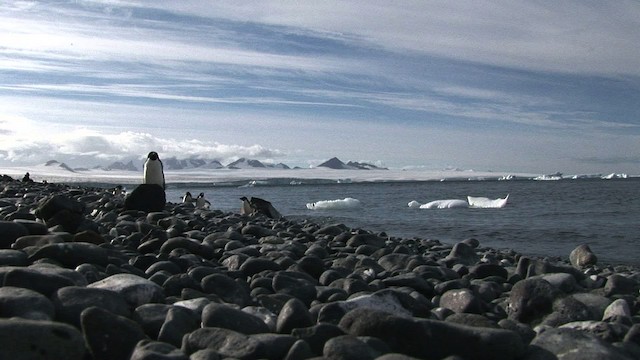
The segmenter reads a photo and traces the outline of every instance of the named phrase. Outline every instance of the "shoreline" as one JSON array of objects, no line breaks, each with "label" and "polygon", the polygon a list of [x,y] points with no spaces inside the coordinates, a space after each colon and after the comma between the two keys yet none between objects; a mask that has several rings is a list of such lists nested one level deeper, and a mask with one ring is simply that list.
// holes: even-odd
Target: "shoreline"
[{"label": "shoreline", "polygon": [[[3,285],[0,289],[0,327],[7,336],[1,341],[0,357],[32,356],[40,349],[47,349],[55,358],[82,359],[115,358],[143,359],[152,356],[173,356],[177,359],[250,358],[291,359],[349,357],[381,359],[443,358],[454,355],[470,359],[538,359],[571,353],[578,357],[596,353],[604,359],[631,359],[640,357],[639,270],[631,266],[601,266],[591,251],[580,246],[560,261],[482,247],[477,241],[466,240],[450,245],[434,240],[393,238],[338,224],[320,226],[308,220],[294,221],[195,208],[191,205],[166,203],[162,211],[145,212],[122,209],[123,199],[101,188],[23,182],[3,178],[0,199],[0,279]],[[36,339],[25,335],[37,331]]]}]

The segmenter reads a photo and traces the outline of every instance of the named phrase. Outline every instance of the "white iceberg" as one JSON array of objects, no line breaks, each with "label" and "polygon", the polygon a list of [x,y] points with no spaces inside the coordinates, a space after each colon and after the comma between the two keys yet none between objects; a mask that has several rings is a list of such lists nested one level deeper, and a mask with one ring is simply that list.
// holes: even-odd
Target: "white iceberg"
[{"label": "white iceberg", "polygon": [[349,209],[359,207],[361,204],[359,200],[349,197],[344,199],[328,200],[324,200],[306,204],[307,209],[313,210],[326,209]]},{"label": "white iceberg", "polygon": [[470,207],[477,208],[500,208],[504,207],[507,203],[509,195],[508,194],[505,198],[491,199],[484,197],[477,197],[467,196],[468,203]]},{"label": "white iceberg", "polygon": [[429,202],[425,204],[420,205],[419,209],[438,209],[459,208],[465,208],[469,207],[469,203],[467,201],[458,199],[446,199],[444,200],[437,200]]}]

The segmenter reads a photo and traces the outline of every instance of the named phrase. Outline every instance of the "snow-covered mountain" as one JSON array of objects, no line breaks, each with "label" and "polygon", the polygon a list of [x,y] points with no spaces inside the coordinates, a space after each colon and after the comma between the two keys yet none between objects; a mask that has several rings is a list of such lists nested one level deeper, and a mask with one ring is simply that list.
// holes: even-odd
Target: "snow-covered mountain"
[{"label": "snow-covered mountain", "polygon": [[381,168],[371,164],[366,163],[362,163],[350,161],[345,163],[336,157],[334,157],[317,166],[319,167],[323,167],[340,170],[369,170],[373,169],[380,170],[388,170],[385,168]]},{"label": "snow-covered mountain", "polygon": [[243,158],[241,158],[227,165],[226,168],[233,169],[256,169],[260,168],[281,169],[290,169],[290,167],[285,164],[281,163],[275,164],[267,164],[263,163],[258,160],[254,160]]}]

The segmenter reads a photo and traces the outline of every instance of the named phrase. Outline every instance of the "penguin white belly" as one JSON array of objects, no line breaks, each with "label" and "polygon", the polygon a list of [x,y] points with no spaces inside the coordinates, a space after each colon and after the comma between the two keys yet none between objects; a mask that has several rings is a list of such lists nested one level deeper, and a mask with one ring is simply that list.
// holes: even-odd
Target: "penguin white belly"
[{"label": "penguin white belly", "polygon": [[165,184],[162,166],[159,161],[146,161],[144,167],[143,183],[148,184],[156,184],[164,188]]}]

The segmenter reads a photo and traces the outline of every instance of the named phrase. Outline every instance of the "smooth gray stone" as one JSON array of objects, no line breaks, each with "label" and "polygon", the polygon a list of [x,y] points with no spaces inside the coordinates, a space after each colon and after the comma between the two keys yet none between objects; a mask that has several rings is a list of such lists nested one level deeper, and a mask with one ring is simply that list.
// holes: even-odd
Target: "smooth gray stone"
[{"label": "smooth gray stone", "polygon": [[147,336],[153,339],[157,338],[161,328],[165,321],[166,316],[173,305],[165,304],[152,303],[139,306],[134,310],[131,319],[139,324]]},{"label": "smooth gray stone", "polygon": [[177,347],[181,347],[183,336],[199,328],[200,324],[199,317],[192,311],[186,308],[179,306],[172,306],[167,313],[158,335],[158,340],[171,344]]},{"label": "smooth gray stone", "polygon": [[163,342],[146,340],[142,340],[137,343],[131,356],[130,360],[189,360],[189,357],[179,349],[172,345]]},{"label": "smooth gray stone", "polygon": [[549,359],[549,353],[551,353],[552,359],[575,360],[632,360],[614,346],[596,337],[578,330],[563,328],[558,329],[549,329],[543,332],[533,339],[530,347],[533,351],[530,352],[525,359]]},{"label": "smooth gray stone", "polygon": [[96,306],[116,315],[127,317],[131,316],[131,308],[120,294],[104,289],[72,286],[59,289],[52,297],[52,301],[55,307],[56,319],[80,328],[80,316],[82,312],[89,307]]},{"label": "smooth gray stone", "polygon": [[23,236],[29,235],[28,229],[23,225],[17,222],[11,221],[6,221],[2,220],[0,223],[0,249],[10,249],[13,243],[19,238]]},{"label": "smooth gray stone", "polygon": [[109,264],[108,254],[107,250],[95,244],[79,242],[61,243],[45,245],[39,249],[28,258],[32,261],[47,258],[52,259],[66,267],[73,268],[84,263],[94,264],[102,266]]},{"label": "smooth gray stone", "polygon": [[105,310],[95,307],[91,307],[81,312],[81,325],[87,347],[95,360],[128,360],[133,352],[138,342],[147,338],[142,329],[136,322],[127,318],[113,314]]},{"label": "smooth gray stone", "polygon": [[240,283],[228,276],[223,274],[212,274],[204,277],[201,282],[201,286],[203,291],[208,294],[214,294],[218,296],[227,303],[231,303],[242,307],[246,306],[250,303],[251,299],[248,288],[241,285]]},{"label": "smooth gray stone", "polygon": [[28,289],[8,286],[0,287],[0,317],[5,318],[17,317],[34,320],[53,320],[55,313],[55,308],[51,301],[45,296],[35,291]]},{"label": "smooth gray stone", "polygon": [[162,287],[149,280],[136,275],[123,273],[124,274],[116,274],[88,285],[89,288],[98,288],[113,291],[124,297],[128,304],[134,308],[149,303],[164,302],[165,296]]},{"label": "smooth gray stone", "polygon": [[552,311],[552,306],[554,301],[557,296],[558,292],[549,282],[540,278],[531,278],[518,281],[511,290],[509,298],[509,318],[513,319],[520,322],[529,323],[538,319],[548,314]]},{"label": "smooth gray stone", "polygon": [[41,359],[46,360],[84,360],[85,348],[82,334],[78,329],[66,324],[48,321],[39,321],[13,318],[15,319],[0,319],[0,359],[25,360]]},{"label": "smooth gray stone", "polygon": [[351,335],[376,337],[385,342],[393,352],[397,352],[418,358],[439,359],[456,354],[464,358],[484,360],[509,360],[516,359],[524,355],[525,347],[520,336],[514,332],[500,329],[484,328],[478,328],[432,320],[400,317],[387,312],[367,309],[357,309],[351,311],[342,318],[339,326]]},{"label": "smooth gray stone", "polygon": [[373,360],[383,354],[378,351],[359,339],[358,337],[351,335],[343,335],[329,339],[324,345],[323,350],[323,356],[328,359],[337,360]]},{"label": "smooth gray stone", "polygon": [[276,325],[277,332],[283,334],[289,334],[295,328],[305,328],[313,325],[312,317],[304,303],[297,299],[294,298],[287,301],[278,315]]},{"label": "smooth gray stone", "polygon": [[27,266],[29,263],[28,256],[25,252],[17,250],[5,249],[0,249],[0,266]]},{"label": "smooth gray stone", "polygon": [[248,336],[228,329],[207,327],[198,329],[184,336],[181,349],[185,353],[190,355],[200,350],[210,349],[223,356],[245,360],[249,360],[262,358],[265,354],[265,350],[262,343]]},{"label": "smooth gray stone", "polygon": [[268,326],[259,318],[243,311],[223,304],[211,303],[204,308],[202,315],[202,323],[203,327],[215,327],[229,329],[246,335],[270,332]]},{"label": "smooth gray stone", "polygon": [[6,273],[4,276],[3,286],[9,286],[27,288],[38,292],[48,297],[54,293],[59,289],[68,286],[75,286],[74,282],[66,277],[60,275],[42,272],[32,268],[16,268]]}]

